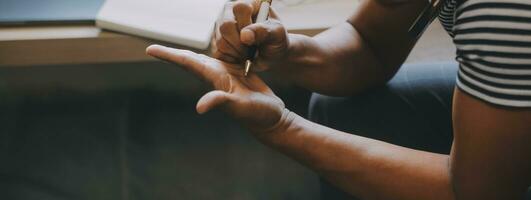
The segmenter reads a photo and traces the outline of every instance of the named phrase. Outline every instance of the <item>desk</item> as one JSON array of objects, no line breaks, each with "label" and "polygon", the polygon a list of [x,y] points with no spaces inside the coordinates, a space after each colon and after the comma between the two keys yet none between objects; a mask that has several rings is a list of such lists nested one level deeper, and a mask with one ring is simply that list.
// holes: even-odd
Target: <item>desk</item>
[{"label": "desk", "polygon": [[0,66],[25,66],[48,65],[89,64],[108,63],[138,62],[154,60],[144,53],[146,47],[155,41],[127,35],[105,31],[93,26],[48,26],[44,27],[18,27],[0,28]]},{"label": "desk", "polygon": [[[26,66],[59,65],[116,63],[153,61],[154,59],[145,54],[145,48],[151,44],[156,43],[160,43],[175,47],[179,46],[165,43],[120,33],[105,31],[93,26],[46,26],[44,27],[16,27],[4,28],[0,27],[0,67],[11,66],[11,67]],[[455,49],[450,38],[446,34],[441,25],[437,22],[432,25],[423,36],[411,54],[407,62],[430,62],[446,60],[453,60]],[[320,33],[324,29],[315,29],[311,30],[290,30],[291,33],[298,33],[308,35],[314,35]],[[204,53],[208,51],[198,51]]]},{"label": "desk", "polygon": [[[7,66],[15,67],[22,66],[57,65],[88,64],[136,62],[154,61],[154,59],[145,54],[145,48],[151,44],[156,43],[167,45],[175,47],[186,48],[181,46],[168,44],[166,43],[115,32],[104,31],[94,26],[43,26],[39,27],[0,27],[0,67]],[[300,30],[292,32],[314,35],[323,30]],[[194,50],[198,52],[204,53],[208,51]]]}]

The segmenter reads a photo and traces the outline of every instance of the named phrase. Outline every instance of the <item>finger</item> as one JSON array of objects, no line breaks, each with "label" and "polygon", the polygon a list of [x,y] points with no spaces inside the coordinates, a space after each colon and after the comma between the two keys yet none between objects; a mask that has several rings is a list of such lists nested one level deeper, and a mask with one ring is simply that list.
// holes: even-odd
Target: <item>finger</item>
[{"label": "finger", "polygon": [[247,27],[243,29],[240,34],[240,41],[244,44],[248,46],[252,46],[255,45],[256,38],[255,34],[252,29],[249,29],[249,27]]},{"label": "finger", "polygon": [[221,53],[223,52],[218,51],[214,51],[212,54],[213,57],[220,60],[231,63],[237,63],[241,62],[240,59],[232,57],[228,55]]},{"label": "finger", "polygon": [[[216,39],[218,43],[218,48],[232,48],[235,53],[238,54],[242,55],[245,50],[240,41],[239,31],[237,29],[237,22],[234,20],[226,20],[219,26],[220,37],[216,38]],[[223,42],[227,44],[228,45],[224,45],[220,43]]]},{"label": "finger", "polygon": [[249,46],[254,45],[258,45],[266,43],[270,43],[274,44],[275,43],[282,42],[286,33],[286,31],[282,24],[277,20],[271,19],[273,20],[267,20],[266,22],[262,23],[253,24],[244,28],[241,32],[240,37],[241,42]]},{"label": "finger", "polygon": [[146,53],[151,56],[176,64],[191,72],[200,78],[206,81],[210,81],[215,79],[217,77],[214,77],[215,73],[213,73],[214,70],[209,68],[205,64],[207,57],[187,50],[183,50],[165,47],[160,45],[151,45],[146,49]]},{"label": "finger", "polygon": [[223,17],[218,21],[217,26],[215,37],[217,41],[217,39],[225,38],[232,46],[236,48],[236,47],[240,46],[239,33],[237,22],[233,13],[233,9],[234,3],[232,2],[227,2]]},{"label": "finger", "polygon": [[238,32],[245,27],[251,24],[252,24],[253,20],[252,21],[253,15],[253,8],[254,10],[252,3],[243,1],[244,2],[239,2],[235,3],[233,9],[233,14],[235,18],[235,19],[238,23]]},{"label": "finger", "polygon": [[219,38],[216,42],[214,52],[219,52],[217,53],[221,54],[234,58],[235,61],[240,60],[243,56],[244,55],[234,48],[227,40],[223,38]]},{"label": "finger", "polygon": [[[253,19],[257,16],[261,6],[261,0],[245,0],[243,1],[237,2],[233,4],[233,15],[238,23],[239,27],[239,31],[245,27],[253,23]],[[279,20],[280,22],[280,19],[276,11],[273,7],[270,7],[269,16],[268,18],[273,19]]]},{"label": "finger", "polygon": [[[252,6],[253,10],[252,15],[253,19],[257,16],[260,10],[261,5],[262,1],[263,0],[245,0],[245,2],[246,2]],[[280,19],[275,9],[271,6],[270,5],[269,18],[274,19]]]},{"label": "finger", "polygon": [[223,91],[217,90],[208,93],[203,96],[198,102],[196,106],[196,109],[199,114],[203,114],[232,100],[233,99],[232,95]]},{"label": "finger", "polygon": [[243,2],[249,5],[253,8],[252,12],[252,16],[253,18],[258,14],[261,3],[262,0],[243,0],[239,2]]},{"label": "finger", "polygon": [[214,37],[216,39],[221,37],[220,28],[224,21],[231,19],[234,19],[234,17],[230,11],[232,11],[233,7],[233,2],[227,2],[225,5],[225,6],[222,17],[219,18],[216,22],[215,32]]}]

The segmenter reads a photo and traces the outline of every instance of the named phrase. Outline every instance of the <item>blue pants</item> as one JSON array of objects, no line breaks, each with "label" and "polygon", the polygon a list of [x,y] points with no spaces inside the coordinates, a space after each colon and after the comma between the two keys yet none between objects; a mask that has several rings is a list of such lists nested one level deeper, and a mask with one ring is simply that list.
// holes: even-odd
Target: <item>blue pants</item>
[{"label": "blue pants", "polygon": [[[313,121],[338,130],[363,136],[410,148],[440,153],[449,153],[453,137],[451,116],[453,91],[455,84],[457,69],[457,63],[442,63],[438,64],[425,64],[405,65],[387,85],[353,97],[331,97],[313,93],[310,103],[309,118]],[[322,199],[354,199],[325,181],[321,180],[321,191]]]}]

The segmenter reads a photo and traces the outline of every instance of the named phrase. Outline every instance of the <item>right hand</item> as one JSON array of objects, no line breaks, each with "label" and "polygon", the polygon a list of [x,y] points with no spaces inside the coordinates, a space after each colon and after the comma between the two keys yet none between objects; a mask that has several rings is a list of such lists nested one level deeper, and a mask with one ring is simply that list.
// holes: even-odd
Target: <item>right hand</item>
[{"label": "right hand", "polygon": [[177,65],[192,73],[212,86],[214,90],[206,94],[199,100],[196,108],[198,113],[203,114],[215,108],[221,108],[247,128],[259,139],[265,142],[274,138],[274,133],[283,128],[291,123],[289,118],[287,118],[290,112],[286,109],[284,104],[258,75],[254,74],[249,74],[249,76],[244,76],[242,70],[238,69],[239,65],[227,63],[201,54],[197,54],[190,51],[170,48],[157,45],[153,45],[147,48],[147,54]]},{"label": "right hand", "polygon": [[253,63],[252,71],[263,71],[268,69],[276,63],[281,62],[284,57],[287,56],[289,44],[288,34],[275,12],[271,7],[269,19],[266,22],[253,24],[253,20],[259,12],[260,0],[240,0],[235,2],[230,2],[226,5],[223,17],[217,24],[213,47],[213,57],[226,62],[237,64],[242,64],[248,57],[248,48],[251,46],[258,46],[258,56]]}]

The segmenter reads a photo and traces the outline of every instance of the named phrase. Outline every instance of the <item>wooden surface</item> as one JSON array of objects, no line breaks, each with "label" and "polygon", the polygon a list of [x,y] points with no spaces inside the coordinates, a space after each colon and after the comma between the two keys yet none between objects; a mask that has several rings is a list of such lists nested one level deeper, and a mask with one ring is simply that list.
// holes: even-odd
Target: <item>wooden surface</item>
[{"label": "wooden surface", "polygon": [[[155,60],[145,54],[145,48],[151,44],[157,43],[180,48],[191,49],[185,47],[156,41],[120,33],[107,31],[103,31],[93,26],[53,26],[51,27],[9,27],[0,28],[0,67],[11,66],[9,67],[24,66],[59,65],[86,64],[113,63],[134,62],[142,62]],[[309,35],[314,35],[323,30],[305,30],[294,32],[303,33]],[[205,54],[206,50],[190,49]]]},{"label": "wooden surface", "polygon": [[14,40],[6,41],[0,41],[0,66],[23,66],[46,65],[86,64],[122,62],[146,61],[152,59],[145,55],[144,50],[150,43],[150,41],[124,35],[112,34],[107,34],[103,33],[96,37],[76,38],[50,39]]},{"label": "wooden surface", "polygon": [[[109,63],[138,62],[155,60],[145,54],[145,48],[151,44],[160,42],[119,33],[107,31],[103,31],[93,26],[53,26],[51,27],[18,27],[0,28],[0,67],[5,66],[29,66],[52,65],[90,64]],[[174,44],[169,46],[179,47]]]},{"label": "wooden surface", "polygon": [[[0,67],[12,67],[58,65],[94,64],[111,63],[138,62],[153,61],[154,59],[145,54],[145,48],[151,44],[158,43],[162,43],[156,41],[120,33],[107,31],[103,31],[93,26],[51,26],[46,27],[0,27]],[[434,23],[423,36],[409,57],[408,62],[423,62],[447,60],[452,60],[455,49],[452,44],[450,39],[443,30],[439,23]],[[289,32],[303,34],[312,36],[324,30],[321,29],[317,30],[292,30]],[[185,47],[163,43],[162,44],[180,48],[187,48]],[[202,53],[208,52],[194,49],[190,49]]]}]

